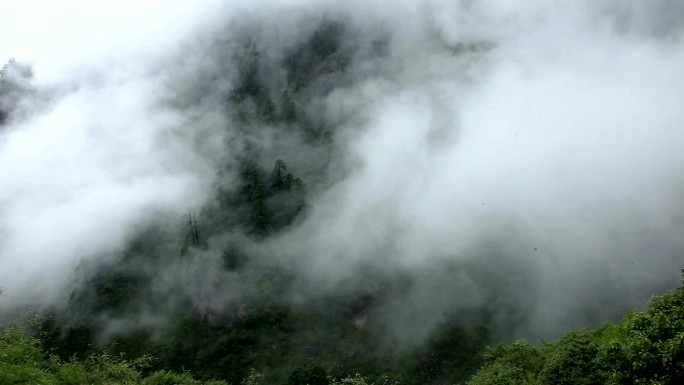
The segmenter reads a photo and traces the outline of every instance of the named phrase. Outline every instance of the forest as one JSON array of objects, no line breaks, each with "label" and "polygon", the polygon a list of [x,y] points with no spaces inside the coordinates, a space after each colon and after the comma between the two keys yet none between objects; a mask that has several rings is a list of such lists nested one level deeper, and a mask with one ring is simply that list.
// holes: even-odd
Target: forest
[{"label": "forest", "polygon": [[[555,299],[534,304],[545,284],[566,273],[537,271],[535,256],[553,247],[542,241],[526,244],[525,234],[503,221],[490,238],[464,250],[426,249],[401,240],[423,217],[377,229],[352,219],[342,225],[347,211],[390,223],[403,208],[382,191],[403,191],[410,198],[414,187],[426,185],[439,170],[418,167],[419,161],[384,165],[394,175],[374,174],[360,182],[371,197],[377,188],[379,199],[355,206],[354,173],[376,160],[349,155],[368,141],[386,139],[360,134],[365,124],[379,124],[363,110],[385,88],[394,93],[395,50],[400,43],[382,28],[365,30],[347,18],[326,15],[309,21],[295,36],[282,39],[238,22],[174,59],[173,69],[164,72],[163,95],[154,107],[178,115],[173,133],[188,145],[168,158],[202,162],[210,175],[199,204],[147,211],[127,228],[122,244],[73,263],[58,301],[21,301],[22,294],[1,281],[0,302],[13,303],[0,311],[0,384],[240,384],[244,385],[595,384],[676,384],[684,382],[684,287],[671,288],[667,278],[645,287],[655,295],[647,305],[629,289],[630,283],[608,270],[596,279],[602,291],[587,308],[576,305],[549,322],[571,319],[541,331],[534,328],[538,319],[556,310]],[[9,60],[0,73],[0,139],[33,114],[50,113],[61,96],[59,86],[46,91],[34,81],[35,69],[19,60]],[[430,46],[456,72],[470,74],[487,65],[497,44],[485,38],[456,44]],[[427,243],[444,241],[439,229],[427,231]],[[440,254],[416,263],[404,255]],[[321,226],[341,240],[315,235]],[[386,145],[401,149],[415,145],[409,140]],[[443,141],[449,136],[438,131],[425,134]],[[437,154],[441,149],[427,138],[425,146]],[[611,236],[622,241],[629,236],[616,230]],[[331,208],[338,205],[347,210],[337,216]],[[407,87],[421,88],[420,76]],[[491,204],[477,197],[472,206]],[[630,263],[617,258],[620,267],[627,270]],[[357,96],[369,88],[371,98]],[[585,283],[577,272],[577,288]],[[563,260],[554,269],[567,269]]]},{"label": "forest", "polygon": [[[452,375],[449,383],[461,383],[471,385],[500,384],[677,384],[684,380],[684,286],[651,299],[648,309],[641,312],[628,312],[620,322],[604,324],[597,328],[571,331],[553,341],[534,341],[520,340],[508,345],[502,344],[485,347],[477,358],[454,354],[448,351],[467,348],[459,338],[442,338],[430,353],[450,358],[431,368],[442,375]],[[180,384],[226,384],[230,382],[218,380],[199,380],[189,371],[180,371],[172,366],[170,370],[158,369],[159,362],[149,354],[128,360],[123,352],[113,355],[107,351],[92,352],[80,359],[76,356],[63,360],[51,349],[46,348],[43,331],[48,318],[32,315],[27,322],[16,322],[4,326],[0,336],[0,379],[7,384]],[[367,375],[337,374],[312,357],[309,365],[293,367],[287,376],[279,382],[269,380],[252,368],[246,371],[243,378],[236,383],[251,385],[272,383],[295,384],[366,385],[373,384],[424,383],[435,378],[427,379],[418,371],[406,374],[397,368],[379,375],[372,365],[382,365],[382,359],[368,360]],[[463,361],[474,362],[469,370],[453,370]],[[197,370],[201,373],[208,369],[198,365]],[[225,377],[218,373],[214,377]],[[269,333],[268,327],[262,333]]]}]

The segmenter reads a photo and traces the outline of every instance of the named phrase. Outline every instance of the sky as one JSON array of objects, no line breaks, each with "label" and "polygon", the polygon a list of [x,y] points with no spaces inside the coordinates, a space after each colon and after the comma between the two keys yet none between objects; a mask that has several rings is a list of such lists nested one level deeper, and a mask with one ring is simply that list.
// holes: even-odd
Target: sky
[{"label": "sky", "polygon": [[130,60],[135,57],[158,54],[171,49],[179,42],[174,37],[182,36],[204,19],[208,9],[215,9],[217,2],[208,0],[196,2],[182,1],[84,0],[51,1],[33,0],[8,0],[3,3],[3,13],[0,28],[0,57],[7,58],[13,57],[33,65],[40,79],[54,79],[64,75],[64,71],[77,71],[84,66],[108,66],[107,61]]}]

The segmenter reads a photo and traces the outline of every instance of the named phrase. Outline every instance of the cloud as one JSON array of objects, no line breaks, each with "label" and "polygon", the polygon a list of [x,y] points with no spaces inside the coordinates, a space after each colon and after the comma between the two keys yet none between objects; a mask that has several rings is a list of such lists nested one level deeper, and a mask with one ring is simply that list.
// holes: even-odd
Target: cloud
[{"label": "cloud", "polygon": [[[368,265],[378,269],[412,271],[455,261],[476,270],[478,264],[510,266],[528,283],[515,285],[516,276],[493,280],[499,274],[493,271],[466,285],[457,277],[452,285],[435,270],[432,278],[446,285],[418,287],[404,297],[403,306],[422,308],[422,323],[461,308],[459,296],[481,299],[476,304],[486,308],[490,290],[526,312],[524,325],[508,324],[508,332],[547,335],[619,315],[623,308],[643,305],[650,294],[676,284],[682,249],[682,153],[684,115],[676,103],[683,98],[684,78],[678,70],[684,63],[684,49],[673,28],[670,39],[652,38],[651,29],[638,25],[628,31],[603,28],[616,15],[603,19],[589,7],[547,5],[529,15],[530,6],[511,1],[498,6],[486,2],[471,6],[477,21],[503,21],[503,25],[492,25],[495,35],[483,28],[452,33],[463,41],[484,41],[490,49],[447,56],[448,40],[442,40],[442,50],[419,39],[407,41],[392,35],[391,71],[328,98],[329,109],[347,98],[355,98],[366,119],[350,141],[350,175],[317,198],[302,225],[274,241],[271,250],[288,250],[292,260],[304,258],[304,271],[314,283],[306,290],[337,290],[342,283],[369,274]],[[431,19],[436,30],[447,24],[445,20]],[[438,299],[443,295],[451,296],[451,302]]]},{"label": "cloud", "polygon": [[185,119],[163,103],[159,96],[167,92],[165,73],[160,72],[151,58],[159,59],[182,39],[184,30],[197,21],[197,15],[184,4],[120,2],[10,2],[2,13],[8,20],[3,23],[3,46],[22,63],[33,63],[33,77],[30,81],[30,92],[24,94],[6,125],[0,128],[0,263],[0,280],[7,289],[8,298],[2,305],[59,303],[77,282],[75,268],[81,261],[105,256],[121,250],[136,232],[154,217],[166,212],[180,214],[201,205],[214,172],[213,163],[201,155],[180,129]]},{"label": "cloud", "polygon": [[112,61],[128,62],[132,61],[153,60],[157,56],[175,48],[183,36],[198,27],[197,23],[210,22],[211,18],[205,13],[216,9],[217,1],[207,0],[199,2],[165,1],[99,0],[95,1],[75,0],[49,1],[35,0],[21,1],[9,0],[3,4],[3,17],[0,26],[0,58],[14,57],[21,61],[33,64],[39,79],[47,81],[61,79],[68,73],[77,73],[84,68],[102,68],[111,66]]},{"label": "cloud", "polygon": [[[676,283],[681,256],[684,114],[678,103],[684,96],[684,40],[677,1],[659,0],[649,14],[636,2],[456,1],[314,2],[301,0],[221,4],[217,2],[10,2],[0,29],[2,55],[14,56],[33,65],[35,90],[0,137],[0,281],[8,292],[24,292],[22,299],[58,300],[78,261],[122,250],[133,233],[161,211],[177,215],[206,202],[216,163],[237,159],[239,154],[222,154],[225,134],[235,150],[259,143],[270,157],[289,155],[310,189],[308,210],[294,225],[275,238],[250,249],[295,266],[305,295],[335,291],[377,276],[409,275],[412,284],[376,313],[399,334],[419,325],[425,333],[455,314],[479,308],[497,308],[502,329],[511,334],[549,334],[618,316],[623,308],[643,305],[648,296]],[[324,17],[341,21],[345,26],[343,46],[353,63],[343,75],[325,74],[300,101],[310,121],[335,128],[332,148],[301,149],[304,140],[269,126],[245,130],[225,104],[244,58],[237,53],[247,39],[259,45],[271,92],[281,92],[287,76],[280,66],[284,55],[308,37]]]}]

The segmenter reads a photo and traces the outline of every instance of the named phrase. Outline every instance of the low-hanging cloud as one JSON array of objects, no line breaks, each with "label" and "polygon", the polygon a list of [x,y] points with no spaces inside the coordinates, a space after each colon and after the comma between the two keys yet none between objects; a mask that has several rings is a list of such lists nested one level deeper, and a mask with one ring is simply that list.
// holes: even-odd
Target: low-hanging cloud
[{"label": "low-hanging cloud", "polygon": [[[360,104],[367,119],[350,145],[354,167],[348,176],[317,198],[304,224],[273,242],[274,250],[289,250],[293,259],[305,259],[304,272],[315,284],[307,289],[332,287],[367,274],[367,266],[420,272],[429,266],[457,260],[465,265],[489,264],[492,270],[504,269],[468,283],[452,271],[433,271],[431,280],[443,280],[444,285],[419,285],[396,304],[401,308],[422,309],[417,323],[399,328],[398,334],[423,326],[455,309],[464,308],[463,297],[483,308],[492,298],[480,294],[492,290],[527,313],[524,326],[501,320],[508,332],[549,335],[573,326],[585,325],[613,317],[625,308],[642,305],[650,294],[675,284],[682,253],[682,211],[684,115],[678,105],[684,93],[682,28],[675,23],[655,33],[661,12],[645,17],[634,14],[638,6],[619,8],[639,21],[627,26],[608,7],[544,5],[536,11],[516,1],[499,6],[485,2],[472,5],[475,19],[503,22],[461,33],[439,17],[431,26],[445,35],[463,36],[462,44],[478,41],[483,49],[446,56],[447,39],[441,51],[417,41],[390,40],[397,48],[389,57],[399,64],[386,79],[374,79],[346,92]],[[333,96],[328,99],[333,105],[346,98]],[[453,274],[453,280],[438,278],[440,274]]]},{"label": "low-hanging cloud", "polygon": [[[158,13],[153,4],[139,5],[132,2],[29,2],[8,3],[2,14],[9,18],[2,26],[3,55],[16,57],[19,64],[10,63],[4,79],[13,86],[21,82],[22,94],[0,132],[0,266],[0,282],[8,290],[2,306],[31,305],[40,307],[65,301],[65,294],[78,283],[76,269],[80,262],[118,252],[151,218],[171,212],[178,215],[202,204],[207,186],[214,172],[212,163],[197,152],[187,134],[179,130],[185,119],[165,105],[160,97],[167,91],[166,79],[152,58],[158,60],[182,40],[182,30],[198,20],[183,3],[166,3]],[[22,76],[12,68],[32,65],[32,76]],[[167,42],[177,38],[175,45]],[[153,12],[158,17],[148,19]]]},{"label": "low-hanging cloud", "polygon": [[[93,25],[105,15],[101,8],[82,15],[79,31],[95,30],[94,38],[53,25],[61,39],[80,42],[44,51],[40,48],[52,38],[34,33],[7,46],[17,51],[0,54],[27,58],[34,66],[36,91],[0,135],[0,283],[23,301],[57,301],[79,260],[122,250],[135,231],[158,212],[180,214],[205,203],[217,163],[227,160],[217,147],[225,139],[242,140],[222,95],[230,89],[240,60],[220,49],[239,47],[246,34],[263,50],[264,67],[282,60],[282,51],[301,41],[323,17],[345,22],[344,47],[355,54],[346,73],[313,85],[307,111],[311,119],[336,126],[327,174],[311,183],[308,207],[301,218],[275,238],[251,246],[251,252],[271,255],[297,272],[300,288],[310,296],[361,282],[368,271],[412,275],[410,288],[373,313],[400,334],[412,328],[427,331],[457,313],[479,308],[503,308],[499,321],[507,334],[551,335],[569,327],[594,323],[619,315],[623,308],[642,305],[648,296],[675,284],[684,247],[682,197],[684,186],[684,113],[677,102],[684,99],[684,37],[681,21],[682,8],[677,1],[659,0],[648,13],[636,1],[562,2],[524,1],[400,1],[390,7],[382,2],[314,2],[301,0],[225,6],[208,0],[194,7],[171,1],[156,18],[146,6],[105,4],[124,19],[134,13],[133,24]],[[304,143],[266,129],[250,135],[271,147],[271,153],[291,156],[294,173],[317,161],[291,147]],[[33,18],[30,8],[15,6],[25,18]]]}]

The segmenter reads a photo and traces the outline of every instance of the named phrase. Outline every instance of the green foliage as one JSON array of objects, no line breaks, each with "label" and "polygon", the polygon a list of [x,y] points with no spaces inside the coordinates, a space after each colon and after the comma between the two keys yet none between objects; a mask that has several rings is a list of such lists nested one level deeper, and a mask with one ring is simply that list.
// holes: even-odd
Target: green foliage
[{"label": "green foliage", "polygon": [[467,328],[456,323],[452,325],[445,325],[434,333],[430,339],[422,346],[415,351],[416,359],[405,364],[410,370],[412,382],[429,383],[456,383],[471,375],[480,365],[480,354],[489,340],[489,332],[483,324],[476,327]]},{"label": "green foliage", "polygon": [[500,344],[493,347],[488,347],[483,354],[483,358],[487,364],[496,362],[503,363],[518,367],[526,371],[539,371],[544,364],[544,359],[539,349],[528,342],[524,340],[519,340],[510,345],[506,345]]},{"label": "green foliage", "polygon": [[363,377],[358,373],[353,376],[349,376],[339,380],[334,380],[336,379],[331,380],[330,385],[369,385],[364,377]]},{"label": "green foliage", "polygon": [[301,368],[303,367],[296,368],[289,376],[285,384],[286,385],[328,385],[328,373],[323,367],[315,363],[311,363],[307,367]]},{"label": "green foliage", "polygon": [[[225,381],[218,381],[214,380],[206,381],[199,381],[194,379],[190,373],[186,372],[181,374],[165,371],[158,371],[151,374],[142,380],[141,385],[203,385],[226,385]],[[251,385],[249,382],[244,385]]]},{"label": "green foliage", "polygon": [[[343,379],[354,373],[365,373],[364,382],[380,384],[380,374],[391,373],[391,378],[405,384],[456,383],[472,373],[478,365],[478,354],[487,340],[486,328],[470,329],[455,324],[438,331],[423,348],[399,347],[385,340],[384,330],[367,311],[375,303],[384,301],[382,292],[350,292],[308,301],[305,307],[292,306],[287,297],[295,275],[282,267],[268,263],[268,259],[244,257],[249,261],[239,262],[233,273],[244,289],[234,300],[224,304],[210,317],[198,315],[188,302],[179,302],[174,311],[166,310],[169,323],[151,332],[158,337],[152,339],[150,334],[129,332],[104,341],[114,356],[125,351],[127,358],[148,354],[156,357],[149,370],[188,370],[201,380],[221,379],[236,384],[250,376],[249,367],[258,368],[264,376],[262,384],[283,384],[290,379],[294,381],[309,381],[312,377],[321,380],[330,376]],[[100,312],[84,316],[81,312],[82,324],[68,320],[54,322],[49,333],[45,333],[46,345],[66,359],[74,354],[87,359],[93,352],[96,330],[89,331],[86,326],[96,324]],[[301,365],[314,361],[326,372],[320,373]],[[356,318],[368,315],[365,326],[355,325]],[[382,281],[373,281],[373,286],[387,287]]]},{"label": "green foliage", "polygon": [[242,56],[246,59],[240,69],[239,84],[233,91],[233,97],[235,101],[242,101],[249,97],[256,98],[260,96],[264,92],[264,88],[261,84],[259,77],[260,65],[260,54],[257,49],[256,44],[251,44],[247,52]]},{"label": "green foliage", "polygon": [[264,376],[258,372],[254,369],[252,369],[254,368],[250,369],[246,377],[242,380],[241,385],[261,385],[261,380]]},{"label": "green foliage", "polygon": [[281,119],[286,123],[292,123],[296,122],[298,118],[298,114],[296,102],[293,99],[287,89],[282,91],[280,98],[280,103]]},{"label": "green foliage", "polygon": [[27,329],[29,325],[18,322],[14,322],[6,327],[0,332],[0,383],[5,384],[20,384],[44,381],[48,378],[48,374],[44,372],[41,364],[42,356],[39,341],[28,334]]},{"label": "green foliage", "polygon": [[245,189],[248,195],[248,200],[251,206],[249,221],[250,229],[251,233],[255,234],[262,237],[269,235],[272,230],[272,214],[266,206],[265,201],[267,197],[268,187],[264,182],[261,174],[261,170],[254,164],[249,164],[243,172],[243,176],[246,182]]},{"label": "green foliage", "polygon": [[562,385],[569,384],[586,385],[601,384],[596,357],[598,353],[598,346],[592,333],[587,330],[569,332],[555,343],[547,347],[546,360],[545,364],[539,375],[539,384],[548,385]]},{"label": "green foliage", "polygon": [[243,107],[239,111],[242,122],[247,122],[254,120],[269,124],[274,122],[276,117],[276,107],[271,97],[269,88],[266,86],[262,78],[261,55],[257,48],[256,44],[251,43],[241,57],[243,59],[239,67],[239,74],[236,87],[232,90],[231,101],[235,104]]},{"label": "green foliage", "polygon": [[290,191],[294,189],[302,189],[303,185],[302,181],[298,178],[287,172],[287,168],[284,161],[281,158],[275,161],[271,176],[270,188],[274,189],[277,191]]},{"label": "green foliage", "polygon": [[348,376],[338,380],[336,379],[331,379],[329,385],[399,385],[399,382],[395,381],[391,381],[388,375],[381,375],[378,381],[372,382],[368,382],[366,378],[357,373],[353,376]]},{"label": "green foliage", "polygon": [[158,371],[145,376],[143,371],[151,366],[152,358],[146,355],[132,360],[125,360],[123,355],[113,356],[106,353],[93,354],[83,360],[72,360],[64,362],[54,355],[49,355],[43,350],[39,339],[30,334],[33,329],[43,322],[43,318],[34,318],[28,322],[15,322],[3,328],[0,332],[0,383],[9,385],[14,384],[72,385],[93,384],[132,385],[227,385],[221,381],[198,382],[188,373],[179,374],[165,371]]},{"label": "green foliage", "polygon": [[499,362],[495,362],[484,367],[477,372],[467,383],[469,385],[527,385],[536,384],[534,379],[536,374],[527,372],[518,366]]},{"label": "green foliage", "polygon": [[[281,159],[277,159],[269,176],[258,166],[252,162],[247,162],[241,171],[242,188],[233,197],[228,197],[229,193],[222,191],[223,196],[220,200],[225,203],[221,209],[232,213],[236,218],[236,222],[246,225],[248,233],[259,238],[264,238],[286,227],[299,215],[305,204],[305,189],[303,181],[288,171],[285,162]],[[240,212],[246,212],[247,214],[240,218]],[[215,212],[209,215],[216,215]]]},{"label": "green foliage", "polygon": [[611,383],[638,384],[644,383],[655,384],[665,384],[682,383],[684,379],[684,288],[680,287],[671,292],[661,296],[652,298],[649,307],[646,311],[630,313],[620,325],[623,337],[608,342],[601,353],[599,362],[604,366]]},{"label": "green foliage", "polygon": [[295,92],[307,86],[320,76],[326,74],[345,71],[350,61],[348,55],[342,50],[342,38],[344,31],[343,23],[327,19],[322,21],[305,42],[292,50],[285,58],[283,65],[287,72],[287,83]]},{"label": "green foliage", "polygon": [[113,269],[104,271],[96,276],[93,281],[93,285],[96,292],[96,297],[97,301],[95,307],[96,310],[105,310],[119,312],[125,311],[127,305],[131,303],[135,289],[138,285],[138,279],[132,274],[118,267],[114,267]]},{"label": "green foliage", "polygon": [[652,298],[647,311],[628,313],[620,323],[606,324],[595,330],[572,331],[540,350],[520,341],[510,346],[501,345],[487,349],[483,356],[485,363],[467,384],[473,385],[496,384],[581,384],[673,384],[684,383],[684,288],[680,287],[664,295]]},{"label": "green foliage", "polygon": [[520,340],[511,345],[506,345],[500,344],[496,346],[487,348],[483,354],[485,365],[472,377],[468,383],[470,385],[521,384],[534,384],[538,373],[544,364],[544,359],[540,350],[525,340]]}]

